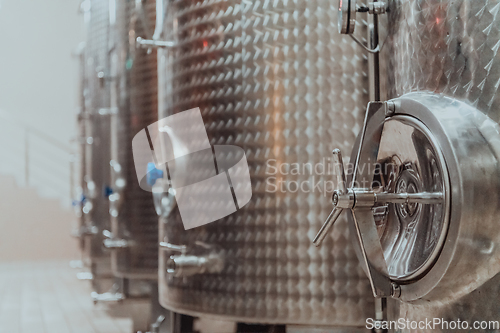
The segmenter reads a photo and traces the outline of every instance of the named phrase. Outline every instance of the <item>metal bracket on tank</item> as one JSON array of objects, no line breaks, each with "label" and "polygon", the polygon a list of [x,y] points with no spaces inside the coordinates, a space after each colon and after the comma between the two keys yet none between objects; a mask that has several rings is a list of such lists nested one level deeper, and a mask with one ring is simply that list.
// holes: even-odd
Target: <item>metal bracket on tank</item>
[{"label": "metal bracket on tank", "polygon": [[[355,29],[356,19],[356,12],[367,12],[374,16],[386,13],[388,10],[388,5],[386,2],[380,1],[369,2],[368,6],[356,6],[356,0],[339,0],[338,11],[338,27],[339,33],[348,35],[359,45],[369,53],[379,53],[381,48],[378,42],[378,36],[376,36],[376,41],[375,46],[367,46],[353,35]],[[372,28],[374,31],[369,33],[371,35],[378,35],[378,30],[375,23]]]},{"label": "metal bracket on tank", "polygon": [[[165,7],[163,3],[164,0],[156,0],[156,20],[154,32],[151,38],[147,39],[140,37],[136,37],[136,47],[139,48],[147,49],[147,53],[150,54],[153,48],[173,48],[177,44],[173,41],[163,41],[159,40],[162,33],[164,18],[166,12]],[[142,5],[142,0],[136,0],[136,8],[137,12],[140,17],[144,27],[145,32],[147,36],[151,36],[149,26],[147,23],[146,14]]]}]

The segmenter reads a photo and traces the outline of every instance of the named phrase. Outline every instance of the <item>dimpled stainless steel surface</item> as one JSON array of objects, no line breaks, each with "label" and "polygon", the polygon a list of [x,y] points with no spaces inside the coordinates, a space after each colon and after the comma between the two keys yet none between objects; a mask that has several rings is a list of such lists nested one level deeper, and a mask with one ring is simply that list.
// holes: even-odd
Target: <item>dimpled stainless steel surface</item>
[{"label": "dimpled stainless steel surface", "polygon": [[[253,195],[249,204],[230,216],[204,226],[185,231],[177,210],[160,220],[160,240],[175,245],[186,245],[188,254],[202,255],[214,252],[224,257],[224,266],[221,272],[180,278],[166,275],[166,262],[169,256],[178,252],[160,249],[160,301],[163,306],[183,313],[208,315],[245,322],[314,324],[318,325],[363,326],[366,318],[375,316],[368,282],[358,262],[350,241],[345,219],[339,222],[319,250],[312,245],[312,239],[330,209],[329,199],[333,186],[330,182],[326,195],[322,189],[324,182],[333,179],[331,167],[329,174],[319,171],[271,175],[273,169],[266,166],[296,163],[328,163],[332,147],[339,147],[348,152],[359,129],[368,99],[366,71],[367,62],[362,52],[352,40],[337,34],[337,10],[331,1],[202,1],[186,0],[169,2],[162,40],[174,40],[178,44],[173,50],[159,50],[160,118],[196,107],[200,107],[211,144],[233,144],[244,148],[249,165],[252,183]],[[266,181],[276,184],[272,177],[292,186],[275,192]],[[297,190],[293,182],[305,183],[305,191]],[[321,188],[312,189],[319,181]]]},{"label": "dimpled stainless steel surface", "polygon": [[85,68],[84,89],[84,112],[81,116],[85,121],[85,129],[84,140],[86,145],[85,158],[85,174],[83,178],[83,193],[85,197],[83,212],[84,229],[89,233],[84,238],[84,248],[83,253],[84,261],[91,266],[91,270],[94,276],[94,282],[101,276],[110,276],[109,254],[103,251],[102,244],[103,239],[102,231],[109,228],[109,204],[104,192],[110,181],[109,168],[110,153],[109,148],[109,119],[100,114],[100,110],[109,108],[109,85],[98,78],[101,74],[107,75],[109,69],[109,59],[108,55],[109,41],[109,7],[107,1],[86,1],[84,17],[86,28],[86,45],[84,53]]},{"label": "dimpled stainless steel surface", "polygon": [[500,94],[498,93],[500,76],[500,59],[497,55],[500,45],[500,0],[474,1],[397,0],[390,2],[389,22],[383,56],[388,62],[387,70],[388,84],[388,98],[393,98],[409,92],[428,90],[467,101],[496,121],[500,121]]},{"label": "dimpled stainless steel surface", "polygon": [[158,255],[157,247],[158,239],[158,224],[151,193],[142,190],[137,182],[131,147],[132,139],[136,133],[157,120],[157,78],[156,51],[148,54],[147,50],[136,48],[135,37],[150,38],[150,30],[155,21],[155,0],[142,1],[142,10],[135,2],[120,0],[116,2],[116,25],[114,29],[114,42],[116,46],[116,63],[117,71],[115,79],[118,112],[114,120],[113,151],[113,160],[119,164],[119,168],[112,168],[114,193],[117,195],[111,205],[110,213],[112,217],[112,237],[129,241],[129,247],[121,249],[113,249],[112,262],[114,274],[119,277],[132,278],[157,279]]},{"label": "dimpled stainless steel surface", "polygon": [[[387,36],[381,58],[385,62],[387,97],[392,98],[414,91],[431,91],[462,100],[474,106],[496,122],[500,121],[500,95],[499,91],[500,73],[500,59],[498,55],[500,44],[500,1],[495,0],[479,1],[463,1],[399,0],[389,2],[390,8],[387,19]],[[392,319],[402,317],[412,320],[437,317],[448,319],[498,320],[500,315],[497,304],[498,288],[492,286],[498,285],[498,276],[469,294],[457,300],[438,304],[418,306],[402,303],[398,310],[398,303],[393,304],[397,310],[392,311]],[[478,244],[485,242],[477,239]],[[461,275],[455,279],[464,279]],[[381,36],[382,42],[386,36]]]}]

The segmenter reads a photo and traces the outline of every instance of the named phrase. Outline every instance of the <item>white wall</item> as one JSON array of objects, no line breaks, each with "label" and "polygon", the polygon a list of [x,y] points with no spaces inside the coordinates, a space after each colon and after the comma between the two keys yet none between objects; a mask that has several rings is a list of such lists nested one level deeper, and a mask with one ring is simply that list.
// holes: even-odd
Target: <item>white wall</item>
[{"label": "white wall", "polygon": [[79,42],[83,40],[83,18],[78,12],[80,0],[0,0],[0,109],[12,114],[63,142],[69,143],[70,138],[75,135],[75,110],[78,105],[78,59],[70,56]]},{"label": "white wall", "polygon": [[[0,0],[0,111],[27,124],[67,145],[75,135],[75,117],[78,104],[79,69],[78,58],[72,57],[72,53],[84,38],[83,17],[78,13],[80,0]],[[22,188],[25,171],[24,133],[21,127],[14,126],[0,116],[0,203],[0,229],[3,235],[0,240],[0,260],[11,260],[53,258],[75,258],[77,253],[76,241],[70,238],[70,228],[75,215],[67,208],[63,209],[59,200],[47,199],[45,193],[49,190],[69,195],[69,155],[47,144],[33,135],[30,144],[30,188]],[[40,186],[40,179],[45,182]],[[12,183],[16,178],[17,184]]]}]

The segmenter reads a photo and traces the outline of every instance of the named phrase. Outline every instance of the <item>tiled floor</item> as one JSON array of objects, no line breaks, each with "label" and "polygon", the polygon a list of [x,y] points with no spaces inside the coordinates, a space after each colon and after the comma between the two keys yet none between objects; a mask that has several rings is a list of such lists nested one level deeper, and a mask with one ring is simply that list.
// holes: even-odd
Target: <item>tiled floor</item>
[{"label": "tiled floor", "polygon": [[76,278],[77,270],[70,268],[68,261],[50,261],[46,262],[24,262],[0,263],[0,333],[132,333],[132,320],[124,318],[113,318],[106,313],[105,305],[94,305],[90,298],[90,285],[88,281],[81,281]]}]

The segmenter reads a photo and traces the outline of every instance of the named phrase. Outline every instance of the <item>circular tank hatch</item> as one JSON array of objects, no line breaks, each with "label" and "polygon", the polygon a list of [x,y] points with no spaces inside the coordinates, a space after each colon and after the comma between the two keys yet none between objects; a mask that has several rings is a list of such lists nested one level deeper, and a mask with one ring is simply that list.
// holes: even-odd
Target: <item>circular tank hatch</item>
[{"label": "circular tank hatch", "polygon": [[[392,280],[401,281],[409,280],[422,275],[432,266],[442,247],[448,227],[448,221],[449,201],[446,195],[449,191],[449,182],[447,168],[440,149],[430,131],[418,120],[409,116],[398,115],[385,121],[380,142],[373,184],[372,187],[375,193],[435,193],[440,192],[446,194],[442,202],[431,204],[424,204],[412,202],[396,203],[380,203],[375,205],[372,210],[388,271],[389,276]],[[371,142],[365,142],[366,146]]]},{"label": "circular tank hatch", "polygon": [[349,211],[351,236],[355,241],[358,258],[369,278],[374,296],[398,298],[403,301],[420,302],[456,298],[471,292],[500,271],[500,230],[497,225],[500,211],[500,128],[498,124],[480,111],[463,102],[432,93],[411,93],[387,102],[373,102],[368,105],[366,119],[351,156],[350,182],[345,175],[341,152],[335,148],[333,155],[336,167],[337,187],[332,196],[333,209],[313,241],[318,247],[343,211]]},{"label": "circular tank hatch", "polygon": [[[363,151],[377,150],[372,189],[374,193],[443,193],[442,201],[435,203],[376,203],[372,209],[376,232],[388,270],[382,274],[398,286],[397,296],[402,300],[416,302],[455,298],[472,291],[500,271],[500,248],[491,245],[500,241],[500,233],[497,228],[499,215],[500,185],[499,159],[500,155],[500,129],[497,123],[473,107],[463,102],[431,93],[412,93],[392,100],[393,110],[380,110],[367,120],[367,132],[353,149],[352,161],[356,161],[360,141]],[[358,166],[369,165],[370,161],[362,159],[369,155],[361,153],[357,162]],[[351,235],[355,234],[354,223],[350,223]]]}]

